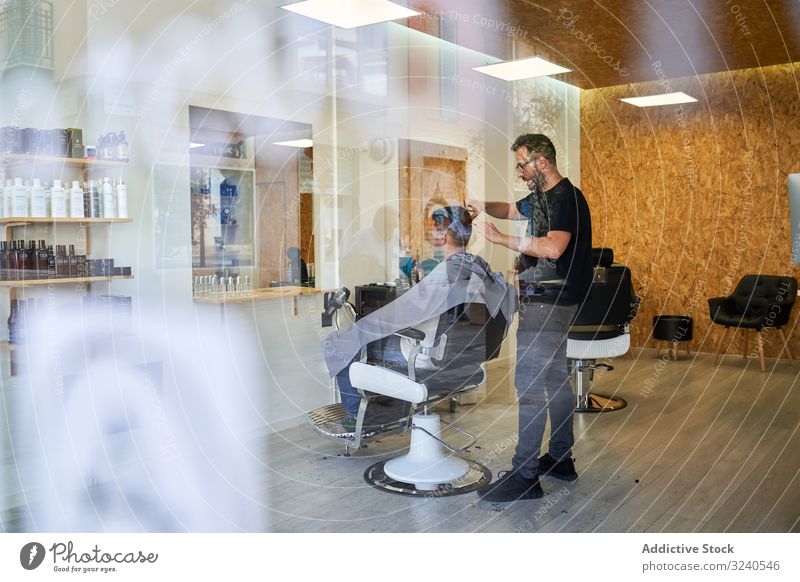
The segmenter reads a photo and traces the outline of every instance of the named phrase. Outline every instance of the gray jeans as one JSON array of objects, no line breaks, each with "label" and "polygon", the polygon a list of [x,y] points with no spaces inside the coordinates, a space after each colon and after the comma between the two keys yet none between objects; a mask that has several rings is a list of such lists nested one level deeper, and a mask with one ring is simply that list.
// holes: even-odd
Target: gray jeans
[{"label": "gray jeans", "polygon": [[563,306],[533,302],[523,303],[520,307],[519,325],[517,333],[517,353],[515,381],[519,403],[519,428],[518,443],[511,465],[524,477],[531,478],[536,475],[545,427],[549,415],[551,430],[548,453],[557,460],[569,457],[574,443],[573,428],[573,414],[575,403],[570,383],[566,354],[568,330],[577,311],[577,306]]}]

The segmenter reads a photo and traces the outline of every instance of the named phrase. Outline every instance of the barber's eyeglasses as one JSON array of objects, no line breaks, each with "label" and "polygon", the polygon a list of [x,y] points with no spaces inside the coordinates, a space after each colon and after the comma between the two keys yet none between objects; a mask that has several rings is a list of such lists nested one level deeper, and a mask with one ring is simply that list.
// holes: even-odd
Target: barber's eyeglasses
[{"label": "barber's eyeglasses", "polygon": [[520,173],[524,171],[526,166],[533,162],[536,158],[532,157],[530,158],[524,162],[517,163],[515,167],[517,172],[521,172]]}]

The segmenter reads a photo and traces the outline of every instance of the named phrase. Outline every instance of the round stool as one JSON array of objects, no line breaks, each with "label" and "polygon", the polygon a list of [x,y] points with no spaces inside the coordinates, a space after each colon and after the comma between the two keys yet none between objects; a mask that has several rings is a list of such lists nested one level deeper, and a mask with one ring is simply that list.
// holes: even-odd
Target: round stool
[{"label": "round stool", "polygon": [[688,356],[692,356],[687,343],[693,339],[693,320],[690,316],[674,315],[663,315],[653,317],[653,331],[652,336],[655,343],[656,353],[657,358],[660,352],[660,345],[662,341],[668,342],[668,354],[671,359],[677,359],[677,348],[678,342],[685,342],[685,348]]}]

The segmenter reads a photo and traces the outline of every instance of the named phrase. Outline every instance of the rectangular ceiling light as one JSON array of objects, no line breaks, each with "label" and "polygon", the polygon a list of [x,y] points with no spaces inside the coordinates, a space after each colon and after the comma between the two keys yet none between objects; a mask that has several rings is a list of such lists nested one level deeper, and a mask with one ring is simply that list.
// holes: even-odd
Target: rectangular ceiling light
[{"label": "rectangular ceiling light", "polygon": [[620,98],[621,101],[640,107],[668,105],[696,102],[696,99],[682,92],[673,92],[664,94],[627,98]]},{"label": "rectangular ceiling light", "polygon": [[274,142],[273,145],[289,146],[290,147],[304,148],[313,147],[313,140],[309,139],[297,139],[299,140],[294,140],[278,142]]},{"label": "rectangular ceiling light", "polygon": [[474,67],[476,71],[508,81],[513,81],[542,76],[552,75],[569,72],[572,70],[554,64],[539,57],[533,57],[489,65]]},{"label": "rectangular ceiling light", "polygon": [[198,148],[203,147],[207,144],[196,142],[190,142],[189,147],[190,149],[194,149]]},{"label": "rectangular ceiling light", "polygon": [[342,28],[348,29],[403,18],[416,16],[422,13],[407,8],[386,0],[308,0],[282,6],[281,8]]}]

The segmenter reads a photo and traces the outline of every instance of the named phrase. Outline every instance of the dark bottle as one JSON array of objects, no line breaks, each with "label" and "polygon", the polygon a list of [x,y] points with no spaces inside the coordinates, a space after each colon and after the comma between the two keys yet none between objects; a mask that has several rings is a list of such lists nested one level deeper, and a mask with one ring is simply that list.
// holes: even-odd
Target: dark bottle
[{"label": "dark bottle", "polygon": [[11,280],[18,280],[19,276],[19,273],[17,241],[11,241],[11,247],[7,253],[6,258],[7,263]]},{"label": "dark bottle", "polygon": [[66,253],[66,245],[57,245],[56,247],[55,266],[57,278],[64,278],[69,277],[69,259]]},{"label": "dark bottle", "polygon": [[49,245],[47,249],[48,254],[47,263],[47,278],[56,278],[56,262],[54,249],[53,245]]},{"label": "dark bottle", "polygon": [[18,279],[23,280],[27,278],[26,270],[28,263],[28,251],[25,245],[25,240],[19,240],[17,246],[17,267],[19,271],[19,275]]},{"label": "dark bottle", "polygon": [[39,278],[46,278],[48,271],[48,251],[44,240],[39,240],[39,246],[35,254],[35,269]]},{"label": "dark bottle", "polygon": [[75,254],[75,246],[72,244],[69,245],[68,262],[68,266],[69,276],[74,278],[81,276],[78,271],[78,258]]},{"label": "dark bottle", "polygon": [[17,344],[17,334],[18,312],[18,299],[11,299],[11,310],[7,321],[8,327],[8,340],[10,344]]},{"label": "dark bottle", "polygon": [[32,241],[28,241],[28,260],[25,268],[30,271],[35,273],[36,269],[36,253],[37,249],[35,240],[30,240]]},{"label": "dark bottle", "polygon": [[7,267],[6,262],[6,254],[8,249],[8,245],[6,241],[0,241],[0,279],[4,280],[7,279],[7,275],[6,271]]},{"label": "dark bottle", "polygon": [[88,189],[89,193],[89,205],[87,217],[98,218],[101,216],[101,196],[100,191],[94,180],[90,180]]}]

